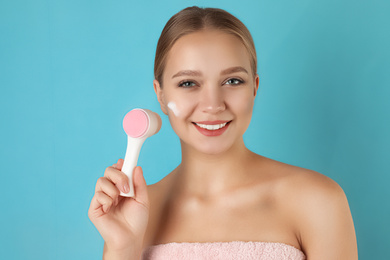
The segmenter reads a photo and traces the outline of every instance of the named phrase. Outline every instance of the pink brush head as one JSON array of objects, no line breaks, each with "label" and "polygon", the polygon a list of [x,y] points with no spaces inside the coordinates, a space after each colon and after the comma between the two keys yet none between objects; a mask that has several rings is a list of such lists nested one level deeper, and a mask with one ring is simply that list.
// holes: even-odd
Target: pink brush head
[{"label": "pink brush head", "polygon": [[124,116],[123,123],[123,127],[127,135],[133,138],[138,138],[147,137],[151,136],[155,134],[160,130],[161,126],[161,120],[160,116],[156,113],[146,109],[133,109]]}]

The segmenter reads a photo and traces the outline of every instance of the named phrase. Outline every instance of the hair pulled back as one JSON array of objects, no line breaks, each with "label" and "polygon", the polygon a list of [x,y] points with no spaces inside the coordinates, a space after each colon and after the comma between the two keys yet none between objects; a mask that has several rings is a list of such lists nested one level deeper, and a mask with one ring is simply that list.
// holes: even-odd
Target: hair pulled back
[{"label": "hair pulled back", "polygon": [[156,52],[154,67],[154,78],[159,81],[161,86],[163,84],[162,79],[165,65],[168,53],[176,41],[185,35],[206,29],[213,29],[220,30],[238,37],[242,42],[247,50],[250,57],[250,63],[253,75],[254,77],[257,72],[257,58],[254,43],[251,34],[245,25],[236,17],[224,10],[216,8],[202,8],[194,6],[182,10],[170,18],[164,28],[158,41]]}]

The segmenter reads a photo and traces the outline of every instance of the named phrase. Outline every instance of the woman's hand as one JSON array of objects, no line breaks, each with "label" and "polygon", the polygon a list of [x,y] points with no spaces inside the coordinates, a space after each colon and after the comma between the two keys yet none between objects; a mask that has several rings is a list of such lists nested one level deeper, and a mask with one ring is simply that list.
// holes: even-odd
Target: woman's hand
[{"label": "woman's hand", "polygon": [[139,166],[134,169],[133,179],[135,194],[134,198],[125,197],[119,196],[120,191],[127,193],[129,189],[128,177],[121,171],[124,159],[119,159],[117,163],[107,168],[103,177],[99,178],[96,185],[94,197],[92,199],[88,213],[89,218],[98,230],[105,241],[105,255],[112,255],[138,258],[142,251],[143,240],[147,226],[149,214],[149,202],[146,182],[143,176],[142,170]]}]

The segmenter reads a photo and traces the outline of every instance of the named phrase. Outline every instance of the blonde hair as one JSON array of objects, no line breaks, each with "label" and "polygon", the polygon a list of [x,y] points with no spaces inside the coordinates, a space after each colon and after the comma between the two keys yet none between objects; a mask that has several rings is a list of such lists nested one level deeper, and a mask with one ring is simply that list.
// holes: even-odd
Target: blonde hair
[{"label": "blonde hair", "polygon": [[255,78],[257,71],[257,59],[256,52],[252,36],[246,26],[236,17],[224,10],[215,8],[201,8],[194,6],[182,10],[170,18],[164,28],[158,41],[156,52],[154,67],[154,78],[159,81],[162,87],[162,79],[167,56],[168,53],[176,41],[183,36],[195,32],[206,29],[217,29],[236,36],[241,40],[249,53],[252,72]]}]

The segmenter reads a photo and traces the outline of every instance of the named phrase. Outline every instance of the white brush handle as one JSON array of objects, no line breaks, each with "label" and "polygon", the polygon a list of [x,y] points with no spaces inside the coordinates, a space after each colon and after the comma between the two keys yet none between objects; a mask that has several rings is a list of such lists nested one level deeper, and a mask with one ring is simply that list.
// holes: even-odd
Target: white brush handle
[{"label": "white brush handle", "polygon": [[134,169],[137,165],[137,163],[139,155],[142,145],[146,139],[146,137],[137,138],[133,138],[129,136],[128,135],[128,140],[126,153],[123,166],[122,168],[122,172],[126,174],[128,177],[129,181],[130,191],[126,193],[121,192],[120,194],[121,196],[130,197],[134,197],[134,196],[133,173]]}]

